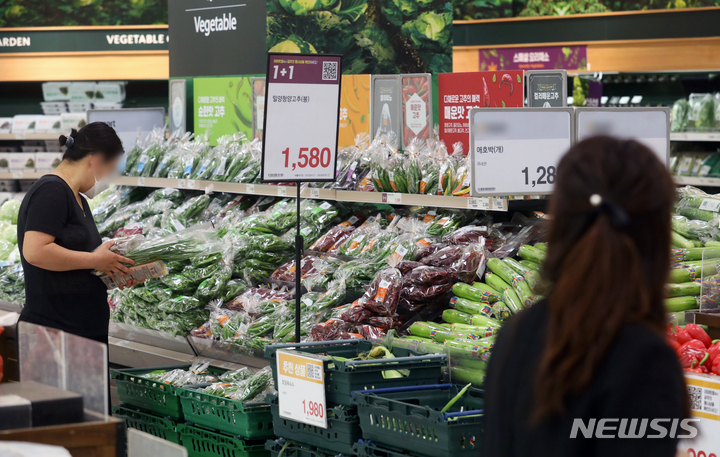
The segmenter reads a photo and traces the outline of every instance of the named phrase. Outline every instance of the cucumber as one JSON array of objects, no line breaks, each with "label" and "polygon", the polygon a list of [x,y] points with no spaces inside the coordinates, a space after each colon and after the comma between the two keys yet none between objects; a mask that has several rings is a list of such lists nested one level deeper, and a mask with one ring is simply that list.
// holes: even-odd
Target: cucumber
[{"label": "cucumber", "polygon": [[540,277],[539,273],[535,271],[528,269],[523,276],[528,285],[533,293],[535,293],[535,290],[540,281],[539,277]]},{"label": "cucumber", "polygon": [[489,317],[492,312],[492,307],[487,304],[476,302],[462,298],[455,297],[450,300],[450,307],[469,314],[473,314],[484,315]]},{"label": "cucumber", "polygon": [[469,324],[471,323],[472,315],[453,309],[447,309],[442,313],[442,317],[445,322],[452,323],[456,323]]},{"label": "cucumber", "polygon": [[673,257],[679,262],[700,260],[707,259],[713,259],[720,258],[720,249],[713,249],[693,247],[695,248],[675,249],[672,250]]},{"label": "cucumber", "polygon": [[456,323],[452,324],[454,332],[463,333],[471,333],[482,338],[496,334],[499,330],[502,324],[498,320],[484,316],[478,315],[473,315],[471,319],[471,324]]},{"label": "cucumber", "polygon": [[486,272],[485,277],[485,282],[492,287],[498,291],[503,292],[511,286],[499,277],[489,272]]},{"label": "cucumber", "polygon": [[519,263],[527,268],[536,272],[540,272],[541,266],[541,264],[528,260],[523,259],[519,261]]},{"label": "cucumber", "polygon": [[528,306],[532,303],[534,295],[526,281],[523,279],[514,283],[512,287],[524,305]]},{"label": "cucumber", "polygon": [[478,302],[487,303],[494,303],[500,298],[494,291],[490,291],[485,288],[476,288],[465,283],[459,282],[454,285],[452,289],[453,292],[456,296]]},{"label": "cucumber", "polygon": [[476,370],[486,370],[487,366],[487,362],[483,360],[479,359],[458,358],[454,360],[456,360],[457,366],[463,367]]},{"label": "cucumber", "polygon": [[671,298],[675,297],[690,296],[699,296],[701,292],[701,284],[698,282],[685,282],[687,283],[669,284],[666,285],[667,292],[666,293],[666,297]]},{"label": "cucumber", "polygon": [[679,214],[688,218],[692,220],[700,220],[708,222],[714,219],[717,215],[716,213],[709,211],[696,208],[688,207],[682,207],[678,212]]},{"label": "cucumber", "polygon": [[499,301],[492,305],[492,312],[495,318],[501,322],[510,317],[512,313],[508,307],[507,307],[503,301]]},{"label": "cucumber", "polygon": [[440,331],[446,331],[446,329],[440,327],[433,323],[423,322],[415,322],[410,326],[409,331],[412,335],[424,338],[433,338],[435,332]]},{"label": "cucumber", "polygon": [[486,283],[480,282],[473,282],[472,287],[477,289],[484,290],[499,297],[502,295],[502,291],[498,290]]},{"label": "cucumber", "polygon": [[669,298],[665,299],[665,306],[667,312],[677,312],[690,310],[699,308],[698,301],[696,297],[677,297],[673,298]]},{"label": "cucumber", "polygon": [[487,268],[489,268],[491,272],[497,275],[504,281],[509,284],[513,284],[517,281],[522,280],[522,276],[514,271],[511,267],[501,260],[496,258],[490,258],[487,262]]},{"label": "cucumber", "polygon": [[502,260],[506,263],[506,265],[513,269],[516,273],[520,275],[524,275],[526,272],[530,270],[530,269],[522,265],[517,261],[509,257]]},{"label": "cucumber", "polygon": [[518,254],[521,258],[526,260],[530,260],[539,264],[542,264],[545,258],[546,254],[542,251],[526,244],[520,247]]},{"label": "cucumber", "polygon": [[691,240],[693,244],[696,248],[703,247],[704,245],[702,241],[696,240]]},{"label": "cucumber", "polygon": [[503,301],[513,313],[517,313],[524,308],[523,304],[520,300],[516,293],[511,288],[507,288],[503,293]]},{"label": "cucumber", "polygon": [[705,247],[708,248],[720,248],[720,241],[710,240],[706,242],[705,243]]},{"label": "cucumber", "polygon": [[433,337],[436,342],[441,344],[447,341],[454,340],[458,340],[462,341],[464,340],[473,341],[477,340],[481,337],[485,337],[485,334],[475,334],[468,332],[457,332],[437,331]]},{"label": "cucumber", "polygon": [[478,360],[483,358],[486,358],[490,351],[490,346],[473,344],[473,342],[469,342],[454,340],[447,340],[443,345],[443,352],[448,353],[451,357],[455,357],[465,359]]},{"label": "cucumber", "polygon": [[694,248],[694,243],[676,232],[672,230],[671,235],[671,246],[675,248],[684,248],[688,249],[690,248]]},{"label": "cucumber", "polygon": [[444,346],[428,339],[411,337],[402,337],[393,339],[393,347],[399,347],[429,354],[440,353],[448,353]]},{"label": "cucumber", "polygon": [[671,270],[669,275],[668,282],[671,283],[684,283],[692,281],[692,275],[687,269],[676,268]]},{"label": "cucumber", "polygon": [[460,366],[451,367],[450,374],[452,382],[467,383],[473,384],[475,386],[482,386],[485,380],[485,371],[482,370],[478,370]]},{"label": "cucumber", "polygon": [[533,246],[537,249],[545,253],[547,252],[547,243],[541,242],[542,243],[537,243]]}]

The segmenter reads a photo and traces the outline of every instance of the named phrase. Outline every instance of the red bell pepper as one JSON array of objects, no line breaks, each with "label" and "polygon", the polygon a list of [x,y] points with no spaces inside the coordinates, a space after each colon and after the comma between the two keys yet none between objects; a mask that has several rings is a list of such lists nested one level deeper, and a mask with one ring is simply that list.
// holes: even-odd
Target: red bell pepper
[{"label": "red bell pepper", "polygon": [[714,361],[720,354],[720,339],[716,340],[713,340],[712,343],[713,343],[707,350],[710,355],[710,363],[714,362]]},{"label": "red bell pepper", "polygon": [[678,353],[681,365],[683,368],[687,368],[691,366],[693,362],[698,363],[701,365],[704,364],[709,356],[705,350],[700,349],[690,346],[688,346],[681,349]]},{"label": "red bell pepper", "polygon": [[672,339],[666,339],[667,343],[670,345],[673,350],[677,352],[681,347],[681,346],[676,340]]},{"label": "red bell pepper", "polygon": [[671,324],[667,326],[666,334],[666,338],[670,340],[677,341],[677,336],[675,326]]},{"label": "red bell pepper", "polygon": [[680,327],[675,326],[676,334],[676,338],[677,340],[681,345],[693,339],[687,331]]},{"label": "red bell pepper", "polygon": [[681,345],[680,349],[677,351],[679,355],[682,350],[687,347],[691,347],[699,349],[703,351],[706,351],[706,347],[701,341],[696,339],[693,339]]},{"label": "red bell pepper", "polygon": [[720,357],[716,357],[712,364],[712,368],[711,372],[716,375],[720,375]]},{"label": "red bell pepper", "polygon": [[704,329],[699,326],[695,324],[686,324],[684,330],[694,339],[700,340],[705,346],[705,348],[709,348],[712,343],[711,339]]},{"label": "red bell pepper", "polygon": [[695,360],[693,360],[690,367],[689,368],[685,368],[684,371],[692,372],[697,373],[704,373],[703,368],[701,367],[696,367],[697,361]]}]

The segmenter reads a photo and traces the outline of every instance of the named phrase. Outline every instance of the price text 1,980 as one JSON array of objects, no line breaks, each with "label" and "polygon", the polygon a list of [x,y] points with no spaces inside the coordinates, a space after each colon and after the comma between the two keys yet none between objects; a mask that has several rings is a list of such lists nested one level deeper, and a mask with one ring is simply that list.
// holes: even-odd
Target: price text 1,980
[{"label": "price text 1,980", "polygon": [[317,402],[308,401],[306,406],[306,400],[302,401],[304,413],[310,416],[314,416],[320,418],[324,418],[324,409],[322,404]]},{"label": "price text 1,980", "polygon": [[287,148],[281,152],[285,157],[285,167],[287,168],[291,166],[294,171],[296,167],[303,168],[307,167],[314,168],[319,166],[324,168],[330,166],[332,152],[328,147],[320,149],[316,147],[311,148],[300,148],[297,162],[290,163],[290,149]]},{"label": "price text 1,980", "polygon": [[555,182],[556,172],[556,168],[553,166],[543,167],[545,166],[539,166],[536,171],[539,176],[535,179],[531,179],[531,178],[528,166],[521,170],[521,173],[523,173],[525,178],[525,185],[532,185],[533,188],[537,185],[549,184],[553,184]]}]

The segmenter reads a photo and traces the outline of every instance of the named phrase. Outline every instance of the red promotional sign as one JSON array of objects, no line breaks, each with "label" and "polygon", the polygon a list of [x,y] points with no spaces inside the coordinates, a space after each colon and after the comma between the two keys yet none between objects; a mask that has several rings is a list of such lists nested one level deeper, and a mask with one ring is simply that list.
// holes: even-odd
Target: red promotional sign
[{"label": "red promotional sign", "polygon": [[439,74],[439,114],[440,138],[448,146],[448,150],[452,153],[452,145],[460,141],[466,154],[469,150],[468,146],[469,138],[469,115],[470,109],[492,107],[500,108],[509,107],[522,107],[524,90],[523,77],[523,71],[498,71]]}]

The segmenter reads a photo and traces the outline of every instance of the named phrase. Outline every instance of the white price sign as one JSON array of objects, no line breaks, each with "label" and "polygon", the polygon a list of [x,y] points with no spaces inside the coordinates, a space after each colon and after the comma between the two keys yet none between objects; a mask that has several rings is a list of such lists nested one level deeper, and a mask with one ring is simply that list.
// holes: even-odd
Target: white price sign
[{"label": "white price sign", "polygon": [[634,139],[644,144],[654,151],[664,164],[669,162],[670,131],[670,108],[577,108],[576,113],[577,141],[581,141],[589,137],[599,135],[608,135],[617,137]]},{"label": "white price sign", "polygon": [[324,370],[322,360],[304,355],[299,355],[293,351],[277,350],[277,388],[279,400],[279,413],[281,417],[316,426],[327,428]]},{"label": "white price sign", "polygon": [[561,158],[571,146],[573,137],[572,126],[572,110],[567,108],[507,108],[502,110],[492,109],[473,109],[470,113],[471,124],[470,129],[470,150],[472,180],[471,191],[473,196],[551,194],[557,172],[556,168]]},{"label": "white price sign", "polygon": [[268,56],[268,67],[265,106],[262,166],[262,180],[271,182],[294,181],[334,181],[336,174],[338,126],[339,118],[341,57],[315,54],[270,54]]}]

